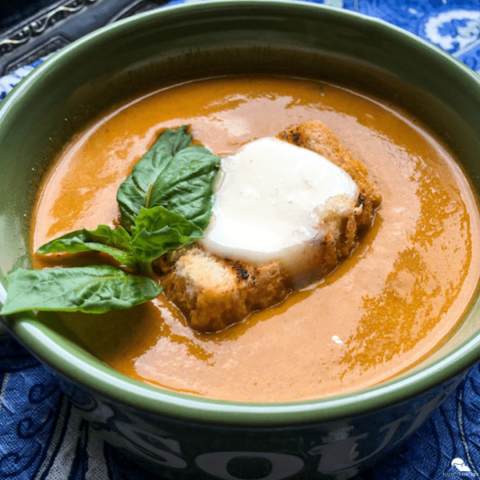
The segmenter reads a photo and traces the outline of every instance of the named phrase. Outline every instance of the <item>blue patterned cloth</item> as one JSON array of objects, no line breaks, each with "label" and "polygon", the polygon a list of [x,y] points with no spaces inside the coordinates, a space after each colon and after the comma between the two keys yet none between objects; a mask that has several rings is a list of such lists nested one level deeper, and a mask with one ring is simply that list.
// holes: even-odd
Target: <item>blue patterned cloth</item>
[{"label": "blue patterned cloth", "polygon": [[[60,391],[57,379],[41,365],[13,339],[0,337],[0,479],[25,480],[150,480],[158,477],[129,462],[112,447],[101,440],[91,426],[83,420],[79,412]],[[354,480],[381,479],[437,479],[461,476],[480,477],[480,365],[475,365],[455,392],[407,442],[374,468],[357,476]],[[358,12],[385,20],[416,34],[449,52],[480,74],[480,0],[327,0],[317,2]],[[38,62],[0,79],[0,101],[26,75],[41,62]]]}]

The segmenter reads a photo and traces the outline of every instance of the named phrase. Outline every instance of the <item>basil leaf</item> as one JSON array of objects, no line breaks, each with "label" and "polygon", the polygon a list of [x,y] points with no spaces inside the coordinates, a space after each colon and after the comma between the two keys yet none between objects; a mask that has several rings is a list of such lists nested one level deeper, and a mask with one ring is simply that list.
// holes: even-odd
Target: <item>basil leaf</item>
[{"label": "basil leaf", "polygon": [[135,260],[132,253],[130,245],[131,238],[127,231],[121,226],[114,230],[105,225],[99,225],[96,230],[91,230],[83,229],[68,233],[41,246],[36,253],[44,254],[60,252],[76,253],[90,251],[98,251],[106,253],[110,255],[121,264],[132,269],[135,267]]},{"label": "basil leaf", "polygon": [[144,271],[151,273],[151,262],[166,252],[178,249],[185,246],[202,237],[203,233],[202,229],[195,224],[190,222],[180,215],[171,212],[160,206],[147,209],[143,207],[135,218],[135,223],[132,229],[133,238],[131,243],[133,254]]},{"label": "basil leaf", "polygon": [[220,166],[220,157],[214,155],[208,150],[198,145],[194,145],[177,153],[152,186],[149,197],[149,207],[162,205],[168,210],[181,215],[186,219],[196,224],[203,229],[207,227],[212,213],[213,199],[212,183]]},{"label": "basil leaf", "polygon": [[141,207],[148,206],[148,197],[150,189],[157,178],[163,171],[176,154],[178,152],[188,147],[191,143],[192,139],[191,135],[187,134],[187,126],[182,126],[176,130],[170,129],[164,131],[152,148],[144,155],[134,167],[131,175],[121,184],[117,193],[117,200],[119,204],[122,217],[122,221],[126,226],[130,227],[134,220],[134,216],[138,214]]},{"label": "basil leaf", "polygon": [[140,208],[146,204],[146,193],[142,192],[134,182],[133,177],[130,175],[120,186],[117,192],[117,201],[119,205],[121,214],[121,222],[128,230],[134,222],[135,215],[138,214]]},{"label": "basil leaf", "polygon": [[176,130],[170,129],[164,131],[152,149],[144,155],[140,161],[135,166],[132,173],[133,180],[137,184],[141,191],[147,192],[153,182],[164,169],[170,160],[180,151],[190,146],[192,141],[192,136],[187,133],[187,126],[182,126]]},{"label": "basil leaf", "polygon": [[41,270],[33,270],[18,269],[7,275],[8,284],[6,301],[0,313],[6,315],[19,312],[32,310],[45,311],[78,311],[88,313],[103,313],[111,310],[126,309],[157,297],[163,288],[147,277],[131,275],[117,268],[105,264],[85,267],[73,268],[60,268]]},{"label": "basil leaf", "polygon": [[214,155],[206,149],[198,145],[190,146],[192,137],[186,133],[187,127],[183,126],[175,130],[169,129],[164,132],[153,146],[140,160],[134,167],[132,173],[121,185],[117,193],[117,200],[119,204],[122,217],[122,222],[127,228],[131,228],[142,207],[150,208],[157,206],[162,206],[171,211],[179,214],[203,228],[208,225],[211,214],[213,199],[212,182],[220,166],[220,157]]}]

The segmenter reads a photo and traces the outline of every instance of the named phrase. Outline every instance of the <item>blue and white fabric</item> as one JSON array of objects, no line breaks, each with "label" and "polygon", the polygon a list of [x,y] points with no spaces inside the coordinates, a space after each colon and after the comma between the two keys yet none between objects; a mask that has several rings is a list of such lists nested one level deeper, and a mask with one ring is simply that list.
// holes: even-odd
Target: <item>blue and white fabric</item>
[{"label": "blue and white fabric", "polygon": [[[60,391],[57,379],[13,339],[0,337],[0,479],[23,480],[152,480],[158,477],[129,462],[111,446],[100,439],[91,425],[82,420],[80,413]],[[447,400],[407,442],[374,468],[357,476],[356,480],[411,479],[426,480],[450,477],[480,477],[480,365],[475,365],[454,393]],[[452,54],[480,74],[480,0],[316,0],[327,5],[355,11],[390,22],[423,38]],[[39,61],[0,79],[0,101],[25,76],[38,65]],[[175,0],[171,4],[184,2]]]}]

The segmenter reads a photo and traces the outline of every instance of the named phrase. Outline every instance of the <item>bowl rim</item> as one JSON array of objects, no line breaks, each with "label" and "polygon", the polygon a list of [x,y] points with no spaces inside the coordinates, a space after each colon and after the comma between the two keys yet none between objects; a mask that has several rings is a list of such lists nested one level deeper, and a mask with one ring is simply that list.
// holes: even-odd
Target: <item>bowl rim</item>
[{"label": "bowl rim", "polygon": [[[480,333],[466,340],[432,364],[372,387],[347,394],[317,399],[275,403],[257,403],[224,401],[179,393],[133,380],[115,371],[46,327],[31,312],[4,317],[3,321],[10,332],[45,365],[71,382],[121,404],[150,413],[184,420],[228,425],[266,427],[320,422],[361,415],[404,402],[456,378],[462,374],[480,358]],[[137,29],[154,17],[167,18],[173,13],[180,14],[184,11],[192,13],[219,8],[239,8],[245,11],[267,5],[272,9],[279,8],[301,10],[305,15],[323,12],[334,17],[342,17],[352,22],[361,21],[374,28],[395,33],[401,42],[411,43],[435,56],[448,67],[454,69],[478,83],[480,92],[480,76],[452,56],[417,36],[379,19],[342,9],[303,1],[277,0],[211,0],[211,1],[172,5],[139,14],[101,28],[75,41],[47,59],[16,86],[0,104],[0,123],[10,111],[15,111],[15,104],[37,79],[49,74],[50,68],[76,52],[90,48],[98,39],[118,35],[135,24]],[[6,295],[3,287],[0,283],[0,305],[4,300]],[[480,313],[479,307],[471,309],[469,315]]]}]

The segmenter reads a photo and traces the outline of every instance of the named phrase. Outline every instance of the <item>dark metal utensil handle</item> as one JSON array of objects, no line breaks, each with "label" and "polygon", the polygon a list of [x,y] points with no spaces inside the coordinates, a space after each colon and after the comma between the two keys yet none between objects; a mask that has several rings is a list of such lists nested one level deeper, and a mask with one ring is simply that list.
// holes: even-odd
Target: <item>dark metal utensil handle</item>
[{"label": "dark metal utensil handle", "polygon": [[37,60],[65,46],[86,34],[105,25],[134,14],[154,9],[166,3],[166,0],[63,0],[57,1],[33,15],[19,22],[16,26],[5,31],[0,34],[0,77],[12,72],[22,66],[31,64]]}]

